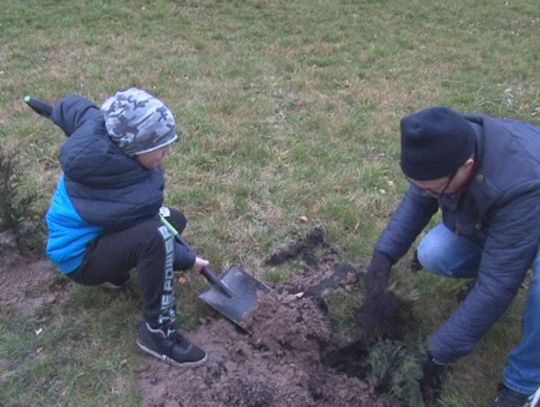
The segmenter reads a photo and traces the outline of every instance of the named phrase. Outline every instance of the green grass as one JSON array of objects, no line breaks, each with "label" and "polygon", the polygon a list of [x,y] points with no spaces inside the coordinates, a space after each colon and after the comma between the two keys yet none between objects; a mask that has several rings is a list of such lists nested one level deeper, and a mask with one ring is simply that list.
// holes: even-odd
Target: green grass
[{"label": "green grass", "polygon": [[[505,2],[501,0],[415,1],[314,1],[310,0],[180,1],[45,2],[5,0],[0,17],[0,143],[20,155],[25,173],[25,188],[38,191],[37,211],[45,212],[59,172],[56,157],[64,135],[50,123],[36,117],[21,101],[27,93],[55,101],[67,93],[80,93],[99,103],[118,89],[135,85],[150,89],[170,105],[185,136],[165,163],[167,178],[167,204],[183,209],[190,221],[185,235],[220,269],[236,262],[273,281],[281,281],[292,269],[267,269],[260,260],[289,241],[290,237],[320,224],[346,260],[364,267],[375,242],[407,186],[399,170],[399,119],[407,113],[434,104],[447,104],[459,110],[514,117],[539,123],[540,105],[539,9],[536,1]],[[139,306],[135,301],[126,305],[81,287],[66,307],[46,311],[64,319],[52,318],[38,338],[33,332],[37,325],[8,314],[1,317],[0,367],[10,367],[0,380],[4,404],[15,405],[88,404],[130,405],[136,402],[135,368],[140,355],[133,345]],[[449,406],[486,405],[491,399],[501,375],[508,349],[518,341],[520,302],[488,336],[475,353],[456,365],[442,400]],[[417,308],[426,334],[442,323],[453,305],[454,285],[435,278],[402,273],[399,279],[403,290],[418,288],[422,295]],[[182,297],[181,307],[187,326],[195,326],[201,313],[194,295]],[[200,288],[195,281],[187,290]]]},{"label": "green grass", "polygon": [[0,381],[3,403],[8,406],[67,405],[133,405],[138,403],[138,395],[136,391],[135,370],[138,360],[133,351],[134,335],[136,331],[136,300],[127,301],[122,297],[114,297],[102,291],[86,288],[81,288],[75,291],[68,306],[51,306],[40,309],[35,317],[21,319],[15,315],[7,314],[0,317],[0,362],[2,366]]}]

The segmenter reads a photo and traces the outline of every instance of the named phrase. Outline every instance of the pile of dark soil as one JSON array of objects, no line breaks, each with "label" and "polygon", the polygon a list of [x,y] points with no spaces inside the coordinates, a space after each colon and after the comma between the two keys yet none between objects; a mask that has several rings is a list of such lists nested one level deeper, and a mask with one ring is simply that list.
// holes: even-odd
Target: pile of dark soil
[{"label": "pile of dark soil", "polygon": [[[372,406],[401,405],[398,401],[388,396],[382,397],[366,375],[365,365],[353,360],[349,364],[344,361],[344,353],[336,351],[336,342],[324,300],[326,292],[340,289],[349,290],[359,281],[359,273],[353,266],[337,263],[337,252],[326,240],[321,230],[316,229],[310,235],[268,258],[266,263],[275,265],[299,256],[303,261],[287,284],[259,297],[257,306],[245,319],[245,326],[251,334],[244,333],[223,318],[209,318],[195,331],[185,336],[206,350],[209,356],[208,362],[201,367],[186,369],[170,367],[150,357],[146,358],[138,371],[144,406],[206,406],[210,405],[253,406]],[[365,349],[347,349],[347,356],[365,354]]]},{"label": "pile of dark soil", "polygon": [[246,336],[225,320],[209,320],[188,337],[209,353],[209,362],[198,368],[184,370],[167,366],[161,362],[148,358],[139,369],[144,406],[178,405],[183,406],[210,405],[259,406],[379,406],[390,405],[382,401],[371,386],[357,378],[347,376],[321,363],[321,358],[332,337],[330,324],[315,301],[309,298],[299,298],[292,294],[282,294],[275,291],[261,296],[258,308],[246,319],[246,327],[252,334]]},{"label": "pile of dark soil", "polygon": [[[141,356],[141,365],[137,369],[143,406],[396,406],[404,403],[381,391],[380,380],[370,375],[365,359],[372,342],[361,328],[348,344],[337,338],[328,311],[327,297],[337,292],[354,293],[361,292],[362,273],[349,264],[339,263],[337,250],[328,242],[319,228],[265,260],[270,266],[296,259],[295,268],[288,282],[259,297],[257,306],[244,320],[249,335],[218,315],[206,318],[194,332],[186,333],[187,337],[207,351],[209,359],[205,365],[190,369],[175,368],[149,356]],[[64,302],[69,299],[73,288],[68,279],[62,277],[48,261],[24,259],[3,235],[0,241],[0,252],[4,260],[0,265],[0,307],[6,312],[14,312],[21,316],[30,315],[44,305]],[[403,322],[394,320],[397,327]]]}]

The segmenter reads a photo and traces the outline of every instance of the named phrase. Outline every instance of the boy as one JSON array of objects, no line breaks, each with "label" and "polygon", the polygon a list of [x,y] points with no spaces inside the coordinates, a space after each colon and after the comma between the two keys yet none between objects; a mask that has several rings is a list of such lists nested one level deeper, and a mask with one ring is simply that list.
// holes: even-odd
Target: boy
[{"label": "boy", "polygon": [[[47,253],[50,258],[67,277],[80,284],[120,287],[130,280],[129,270],[136,267],[143,298],[143,321],[140,326],[137,343],[141,349],[175,366],[197,366],[207,361],[206,353],[183,337],[177,329],[173,269],[199,272],[210,263],[206,260],[198,257],[189,249],[175,241],[170,231],[160,222],[160,211],[163,201],[164,178],[160,163],[170,151],[172,142],[179,138],[173,115],[165,104],[144,90],[131,88],[119,92],[105,102],[101,109],[85,98],[73,95],[66,97],[54,106],[51,118],[65,133],[68,138],[61,148],[60,161],[63,172],[46,218],[49,231]],[[181,233],[188,222],[181,212],[163,208],[171,224]]]}]

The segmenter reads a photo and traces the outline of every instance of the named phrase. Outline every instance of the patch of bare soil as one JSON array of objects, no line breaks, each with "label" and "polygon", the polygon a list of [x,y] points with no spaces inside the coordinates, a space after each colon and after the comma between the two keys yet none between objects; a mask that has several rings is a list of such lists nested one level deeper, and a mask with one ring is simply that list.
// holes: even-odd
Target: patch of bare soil
[{"label": "patch of bare soil", "polygon": [[[321,230],[315,229],[312,233],[266,259],[267,264],[276,265],[299,257],[302,261],[289,281],[267,293],[260,294],[257,307],[246,316],[243,323],[249,334],[218,315],[206,318],[196,331],[184,335],[207,351],[209,359],[205,365],[190,369],[175,368],[149,356],[142,358],[142,363],[137,370],[143,406],[390,406],[403,405],[400,401],[381,394],[381,384],[371,376],[364,360],[371,342],[362,333],[344,346],[341,339],[337,339],[328,314],[327,295],[339,290],[352,291],[358,286],[360,274],[351,264],[338,263],[338,252],[326,240]],[[69,280],[61,276],[49,261],[27,259],[21,255],[9,235],[0,234],[0,306],[3,312],[29,317],[42,306],[68,301],[74,286]],[[394,320],[393,329],[401,325],[402,321]]]},{"label": "patch of bare soil", "polygon": [[[375,406],[400,405],[399,401],[379,395],[365,373],[365,366],[352,360],[348,364],[343,352],[335,352],[338,347],[326,309],[325,296],[328,291],[349,288],[357,283],[360,274],[352,266],[336,263],[337,253],[325,239],[321,231],[317,229],[305,239],[268,258],[266,263],[275,264],[300,256],[304,261],[287,285],[259,295],[257,307],[246,316],[244,323],[250,334],[241,331],[223,318],[207,318],[197,330],[185,336],[206,350],[210,358],[205,365],[190,369],[171,367],[151,357],[144,358],[138,370],[143,406]],[[356,349],[347,353],[350,359],[354,359]]]},{"label": "patch of bare soil", "polygon": [[67,279],[63,278],[48,260],[38,260],[26,257],[19,252],[13,238],[7,231],[0,235],[0,278],[0,308],[4,313],[14,312],[22,316],[28,316],[40,307],[48,304],[65,302],[69,297],[72,287]]}]

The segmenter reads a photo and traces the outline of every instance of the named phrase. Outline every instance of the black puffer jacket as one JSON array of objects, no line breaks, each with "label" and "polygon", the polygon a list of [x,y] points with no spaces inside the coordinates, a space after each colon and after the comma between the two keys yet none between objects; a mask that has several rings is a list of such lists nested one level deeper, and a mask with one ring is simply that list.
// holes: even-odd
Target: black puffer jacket
[{"label": "black puffer jacket", "polygon": [[149,170],[140,165],[137,160],[123,153],[107,134],[102,111],[86,98],[72,95],[67,97],[55,105],[52,116],[53,121],[63,129],[68,138],[61,148],[60,161],[65,176],[67,191],[75,208],[83,220],[89,224],[103,226],[106,231],[119,230],[133,225],[145,219],[155,217],[163,202],[164,177],[161,167]]}]

